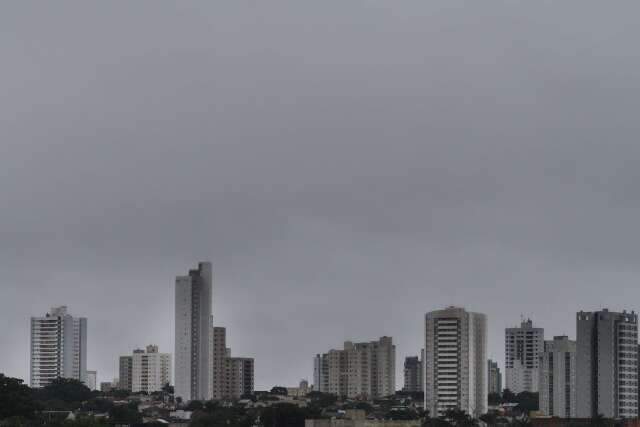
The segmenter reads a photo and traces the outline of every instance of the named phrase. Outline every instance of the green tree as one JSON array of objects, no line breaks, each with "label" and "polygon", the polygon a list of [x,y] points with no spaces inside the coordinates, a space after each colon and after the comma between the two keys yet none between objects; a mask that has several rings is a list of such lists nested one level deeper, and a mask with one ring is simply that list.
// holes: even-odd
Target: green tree
[{"label": "green tree", "polygon": [[516,403],[517,401],[517,397],[511,390],[507,389],[505,389],[502,394],[502,403]]},{"label": "green tree", "polygon": [[497,415],[493,413],[488,413],[481,416],[480,415],[480,420],[484,422],[488,425],[491,426],[495,426],[497,422]]},{"label": "green tree", "polygon": [[114,405],[109,412],[109,418],[111,423],[118,424],[131,424],[142,423],[142,414],[138,410],[138,404],[135,402],[131,402],[125,405]]},{"label": "green tree", "polygon": [[447,419],[456,427],[470,427],[477,426],[477,421],[470,416],[465,412],[459,409],[451,409],[446,412],[445,417]]},{"label": "green tree", "polygon": [[256,418],[254,411],[248,411],[238,407],[225,407],[221,406],[215,402],[206,402],[204,410],[198,411],[193,415],[190,427],[227,427],[231,426],[238,427],[249,427],[253,426]]},{"label": "green tree", "polygon": [[519,404],[516,408],[525,414],[529,414],[529,412],[533,411],[537,411],[539,408],[539,397],[538,393],[526,392],[520,392],[516,397],[515,402]]},{"label": "green tree", "polygon": [[431,418],[428,416],[426,416],[422,423],[422,427],[451,427],[451,423],[450,423],[446,420],[442,418]]},{"label": "green tree", "polygon": [[400,410],[391,410],[386,413],[385,419],[392,420],[415,420],[419,418],[417,413],[415,411],[408,409],[404,409]]},{"label": "green tree", "polygon": [[[33,396],[32,390],[27,385],[23,384],[23,380],[17,378],[7,377],[4,374],[0,374],[0,420],[12,417],[32,418],[39,407]],[[19,422],[18,418],[13,422]]]},{"label": "green tree", "polygon": [[330,407],[336,404],[337,400],[337,396],[333,394],[314,391],[308,394],[307,397],[311,399],[311,405],[317,408],[321,408],[322,409]]},{"label": "green tree", "polygon": [[125,399],[129,397],[130,393],[128,390],[120,389],[114,389],[116,390],[112,390],[110,393],[111,396],[117,399]]},{"label": "green tree", "polygon": [[264,427],[304,427],[306,418],[312,418],[319,415],[313,414],[306,409],[290,404],[278,404],[263,409],[260,416]]},{"label": "green tree", "polygon": [[101,413],[105,413],[109,412],[114,405],[112,401],[107,399],[101,398],[95,398],[91,399],[82,405],[83,410]]},{"label": "green tree", "polygon": [[493,392],[488,394],[488,404],[493,406],[498,405],[501,403],[502,403],[502,398],[500,394],[498,393]]},{"label": "green tree", "polygon": [[196,411],[201,410],[205,407],[204,406],[203,402],[197,400],[193,400],[189,402],[186,407],[186,410],[191,411]]},{"label": "green tree", "polygon": [[36,396],[39,400],[45,401],[52,400],[60,400],[67,403],[71,403],[76,404],[78,408],[81,402],[87,401],[92,398],[93,394],[90,389],[77,379],[57,378],[45,387],[37,391]]},{"label": "green tree", "polygon": [[346,404],[343,405],[342,409],[356,409],[363,410],[368,414],[372,412],[373,412],[374,408],[373,407],[370,403],[362,401],[359,401],[355,402],[350,402]]}]

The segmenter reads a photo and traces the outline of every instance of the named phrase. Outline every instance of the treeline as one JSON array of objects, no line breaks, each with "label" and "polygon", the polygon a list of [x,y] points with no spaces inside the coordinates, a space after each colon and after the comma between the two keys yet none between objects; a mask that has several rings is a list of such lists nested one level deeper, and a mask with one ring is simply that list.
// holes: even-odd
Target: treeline
[{"label": "treeline", "polygon": [[87,427],[103,424],[102,420],[92,417],[79,417],[74,420],[65,419],[68,412],[80,410],[87,413],[98,413],[107,414],[111,423],[129,424],[142,423],[142,416],[138,411],[138,407],[136,402],[120,405],[114,405],[113,398],[107,399],[100,392],[92,391],[79,381],[71,379],[58,378],[45,388],[33,389],[24,384],[22,380],[0,374],[0,426],[62,425],[70,427]]}]

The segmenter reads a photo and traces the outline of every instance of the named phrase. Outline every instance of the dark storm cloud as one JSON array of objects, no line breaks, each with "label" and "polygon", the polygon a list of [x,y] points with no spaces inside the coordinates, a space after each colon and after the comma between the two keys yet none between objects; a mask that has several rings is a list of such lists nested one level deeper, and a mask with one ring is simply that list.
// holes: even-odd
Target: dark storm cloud
[{"label": "dark storm cloud", "polygon": [[172,352],[173,279],[201,259],[214,262],[215,322],[227,326],[233,353],[257,358],[257,386],[290,385],[312,374],[311,357],[348,339],[364,340],[391,334],[398,343],[397,366],[422,347],[422,314],[449,303],[489,314],[491,356],[502,360],[503,329],[527,314],[552,334],[574,334],[574,311],[603,307],[634,309],[637,298],[640,197],[638,121],[640,81],[635,4],[605,4],[601,2],[239,2],[218,3],[71,3],[51,5],[15,1],[0,13],[0,257],[1,289],[0,372],[28,377],[28,319],[59,303],[90,319],[89,363],[104,381],[116,375],[116,356],[152,342]]}]

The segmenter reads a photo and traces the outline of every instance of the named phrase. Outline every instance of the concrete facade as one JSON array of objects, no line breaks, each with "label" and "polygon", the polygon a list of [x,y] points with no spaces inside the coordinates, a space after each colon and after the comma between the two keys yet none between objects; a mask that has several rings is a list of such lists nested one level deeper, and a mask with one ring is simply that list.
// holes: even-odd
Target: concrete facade
[{"label": "concrete facade", "polygon": [[516,394],[526,391],[529,392],[538,392],[538,368],[539,358],[544,349],[544,329],[534,327],[532,321],[529,319],[522,322],[520,327],[508,328],[505,329],[505,368],[506,382],[505,387]]},{"label": "concrete facade", "polygon": [[87,371],[87,382],[85,383],[88,388],[93,391],[93,390],[97,390],[97,371],[93,370],[89,371]]},{"label": "concrete facade", "polygon": [[425,400],[424,407],[434,416],[440,416],[450,409],[459,409],[472,416],[477,417],[487,412],[488,401],[487,370],[487,319],[484,314],[468,312],[462,308],[450,307],[443,310],[432,311],[425,315]]},{"label": "concrete facade", "polygon": [[569,339],[565,336],[557,336],[551,341],[546,341],[544,352],[540,355],[539,372],[539,409],[542,415],[564,418],[576,418],[576,342]]},{"label": "concrete facade", "polygon": [[131,358],[131,391],[135,393],[138,392],[145,392],[150,393],[162,390],[165,385],[171,382],[171,355],[167,353],[158,353],[158,346],[150,345],[144,350],[135,350]]},{"label": "concrete facade", "polygon": [[638,342],[637,315],[633,311],[613,312],[605,310],[594,312],[577,312],[576,375],[576,383],[577,417],[594,417],[600,413],[607,418],[636,418],[638,414]]},{"label": "concrete facade", "polygon": [[354,343],[350,341],[345,342],[343,350],[331,350],[327,353],[317,355],[314,359],[314,378],[315,390],[351,398],[357,398],[370,399],[388,396],[395,393],[395,348],[390,337],[382,337],[377,341]]},{"label": "concrete facade", "polygon": [[34,388],[44,387],[59,377],[75,379],[87,384],[87,318],[75,318],[67,313],[67,306],[54,307],[43,317],[31,317],[31,330],[30,385]]},{"label": "concrete facade", "polygon": [[315,391],[327,393],[329,392],[329,381],[328,383],[329,375],[328,356],[325,352],[325,354],[317,354],[314,358],[314,367],[313,386]]},{"label": "concrete facade", "polygon": [[499,368],[497,363],[489,359],[488,362],[488,393],[502,393],[502,374]]},{"label": "concrete facade", "polygon": [[127,356],[119,356],[119,377],[117,387],[119,389],[126,390],[131,392],[133,388],[132,381],[133,357],[129,355]]},{"label": "concrete facade", "polygon": [[190,270],[188,276],[176,276],[175,287],[175,397],[181,397],[183,401],[198,400],[206,400],[210,398],[210,359],[209,355],[210,347],[210,329],[212,321],[212,268],[210,262],[200,262],[196,270]]},{"label": "concrete facade", "polygon": [[406,392],[419,392],[423,391],[423,382],[422,380],[423,376],[422,367],[423,361],[421,357],[415,356],[410,356],[405,358],[404,365],[404,385],[402,390]]},{"label": "concrete facade", "polygon": [[253,358],[237,357],[231,357],[231,349],[226,346],[226,328],[212,326],[210,332],[210,337],[211,347],[210,351],[211,393],[213,399],[238,399],[244,395],[253,393],[254,389],[254,372],[255,366]]}]

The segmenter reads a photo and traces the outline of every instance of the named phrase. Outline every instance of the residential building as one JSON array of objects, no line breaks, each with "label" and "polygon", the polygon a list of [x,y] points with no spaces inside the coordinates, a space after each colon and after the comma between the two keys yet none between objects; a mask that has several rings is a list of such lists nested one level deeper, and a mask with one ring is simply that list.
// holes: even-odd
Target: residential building
[{"label": "residential building", "polygon": [[538,392],[538,368],[539,358],[544,349],[544,329],[540,328],[534,327],[530,318],[525,321],[521,321],[521,327],[505,328],[505,362],[506,388],[516,394],[523,392]]},{"label": "residential building", "polygon": [[329,377],[328,354],[317,354],[314,358],[314,375],[313,386],[315,391],[323,392],[328,394],[329,385],[328,381]]},{"label": "residential building", "polygon": [[499,394],[502,393],[502,375],[497,363],[498,362],[492,361],[490,358],[488,361],[488,393],[495,393]]},{"label": "residential building", "polygon": [[382,337],[377,341],[354,343],[350,341],[345,342],[343,350],[331,350],[327,353],[314,357],[314,382],[316,386],[316,390],[351,398],[366,398],[370,399],[388,396],[395,393],[395,348],[390,337]]},{"label": "residential building", "polygon": [[419,392],[423,391],[423,383],[422,378],[423,374],[422,365],[423,362],[421,358],[417,356],[410,356],[405,358],[404,367],[404,384],[403,391],[408,392]]},{"label": "residential building", "polygon": [[595,312],[577,312],[576,369],[576,416],[582,418],[595,417],[600,414],[607,418],[636,418],[638,413],[638,318],[635,312],[612,312],[605,309]]},{"label": "residential building", "polygon": [[488,395],[487,376],[487,319],[484,314],[468,312],[463,308],[449,307],[445,309],[430,312],[425,315],[425,354],[424,358],[425,380],[425,408],[434,416],[441,416],[451,409],[459,409],[472,416],[477,417],[487,412]]},{"label": "residential building", "polygon": [[87,382],[84,384],[91,390],[97,390],[97,371],[93,370],[88,370],[87,373]]},{"label": "residential building", "polygon": [[539,410],[543,415],[561,418],[576,418],[576,342],[571,340],[566,336],[557,336],[551,341],[545,341],[544,352],[540,355],[539,372]]},{"label": "residential building", "polygon": [[238,399],[244,395],[253,393],[254,387],[254,359],[242,357],[231,357],[231,349],[226,346],[226,328],[212,326],[210,330],[210,340],[211,344],[210,355],[210,373],[211,371],[210,392],[213,399]]},{"label": "residential building", "polygon": [[167,353],[159,353],[156,345],[147,345],[146,350],[134,350],[131,360],[131,391],[135,393],[140,392],[153,393],[151,392],[161,391],[163,387],[171,382],[171,355]]},{"label": "residential building", "polygon": [[[117,386],[118,389],[125,390],[132,392],[133,388],[133,356],[130,355],[126,356],[120,356],[119,361],[119,380]],[[142,350],[134,350],[134,354],[137,351],[142,353]]]},{"label": "residential building", "polygon": [[210,262],[200,262],[197,269],[190,270],[188,276],[176,276],[175,290],[175,397],[181,397],[183,401],[200,400],[206,400],[210,398],[210,343],[210,330],[212,322],[212,268]]},{"label": "residential building", "polygon": [[44,387],[59,377],[79,380],[83,383],[87,383],[87,319],[74,317],[67,313],[67,306],[54,307],[43,317],[31,317],[31,324],[30,386],[34,388]]}]

